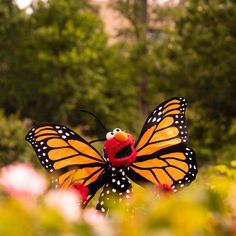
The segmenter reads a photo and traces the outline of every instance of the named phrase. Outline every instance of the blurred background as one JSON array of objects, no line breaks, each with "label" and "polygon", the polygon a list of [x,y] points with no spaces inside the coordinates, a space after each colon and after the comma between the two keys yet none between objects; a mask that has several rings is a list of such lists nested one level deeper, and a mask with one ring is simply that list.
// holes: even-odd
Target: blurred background
[{"label": "blurred background", "polygon": [[200,1],[128,0],[51,0],[45,1],[15,0],[0,0],[0,137],[0,166],[16,161],[37,162],[31,149],[24,139],[26,132],[33,125],[42,122],[57,122],[65,124],[79,132],[89,140],[104,137],[104,133],[98,123],[88,115],[80,112],[79,109],[86,109],[97,114],[108,129],[119,127],[133,133],[136,139],[148,114],[164,100],[176,96],[185,96],[189,102],[187,117],[190,133],[190,145],[197,152],[197,159],[200,166],[219,163],[228,163],[236,157],[236,111],[235,107],[236,79],[236,2],[228,0]]}]

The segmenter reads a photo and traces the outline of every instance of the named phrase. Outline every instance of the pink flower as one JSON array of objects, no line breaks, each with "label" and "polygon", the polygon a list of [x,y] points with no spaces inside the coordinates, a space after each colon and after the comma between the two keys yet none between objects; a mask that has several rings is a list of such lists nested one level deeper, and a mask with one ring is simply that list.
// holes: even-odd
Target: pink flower
[{"label": "pink flower", "polygon": [[37,172],[30,164],[18,163],[16,164],[12,164],[2,168],[0,171],[0,184],[1,186],[5,191],[6,192],[12,196],[25,201],[36,199],[38,197],[42,194],[43,194],[47,187],[46,182],[43,175]]},{"label": "pink flower", "polygon": [[108,221],[110,220],[103,215],[103,214],[92,208],[89,208],[84,210],[83,215],[84,221],[91,226],[96,233],[96,235],[101,236],[107,235],[112,236],[116,235],[118,234],[114,232],[116,231],[111,227],[113,225]]},{"label": "pink flower", "polygon": [[93,208],[88,208],[90,209],[85,209],[83,213],[83,217],[85,221],[89,224],[93,226],[96,226],[100,224],[104,219],[104,215]]},{"label": "pink flower", "polygon": [[81,210],[78,203],[80,200],[80,199],[75,191],[69,191],[71,190],[65,191],[57,191],[56,190],[49,192],[45,197],[45,204],[55,209],[61,214],[64,219],[70,222],[75,222],[79,219],[81,211]]}]

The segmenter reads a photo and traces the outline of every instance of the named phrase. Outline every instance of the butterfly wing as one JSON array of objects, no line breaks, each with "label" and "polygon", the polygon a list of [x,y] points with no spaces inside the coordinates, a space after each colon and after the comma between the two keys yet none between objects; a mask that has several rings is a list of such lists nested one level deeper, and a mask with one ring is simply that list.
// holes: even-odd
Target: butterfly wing
[{"label": "butterfly wing", "polygon": [[187,146],[189,141],[185,117],[185,112],[187,105],[187,100],[181,97],[177,97],[168,100],[159,105],[149,116],[146,121],[139,137],[136,143],[135,147],[137,151],[137,156],[135,162],[130,167],[130,177],[133,181],[137,182],[141,181],[148,182],[155,184],[167,184],[173,188],[182,187],[191,182],[195,177],[197,173],[197,165],[194,151]]},{"label": "butterfly wing", "polygon": [[58,188],[66,190],[67,189],[78,183],[88,187],[89,191],[88,199],[90,199],[96,192],[99,187],[103,185],[103,177],[105,173],[105,162],[103,158],[96,150],[93,146],[92,146],[76,133],[65,126],[58,124],[42,124],[31,129],[27,135],[26,140],[31,143],[41,163],[52,175],[52,183]]}]

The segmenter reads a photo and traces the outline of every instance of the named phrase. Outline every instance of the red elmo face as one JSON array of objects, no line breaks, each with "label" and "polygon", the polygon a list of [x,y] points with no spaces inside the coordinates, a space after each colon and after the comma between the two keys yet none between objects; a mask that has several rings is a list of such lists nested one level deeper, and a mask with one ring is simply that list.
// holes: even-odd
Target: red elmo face
[{"label": "red elmo face", "polygon": [[130,165],[135,161],[136,157],[136,151],[134,147],[134,141],[133,137],[129,134],[122,131],[118,128],[116,128],[111,132],[107,133],[106,137],[107,139],[104,144],[104,152],[108,159],[112,164],[114,166],[126,166]]}]

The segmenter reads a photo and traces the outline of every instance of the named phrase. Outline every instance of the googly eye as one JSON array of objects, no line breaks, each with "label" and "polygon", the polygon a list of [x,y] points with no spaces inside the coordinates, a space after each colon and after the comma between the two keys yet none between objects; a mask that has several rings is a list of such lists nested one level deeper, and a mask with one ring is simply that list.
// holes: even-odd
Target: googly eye
[{"label": "googly eye", "polygon": [[114,137],[114,133],[112,132],[108,132],[106,135],[106,139],[109,140]]},{"label": "googly eye", "polygon": [[114,134],[118,132],[121,132],[121,129],[119,128],[115,128],[113,131]]}]

